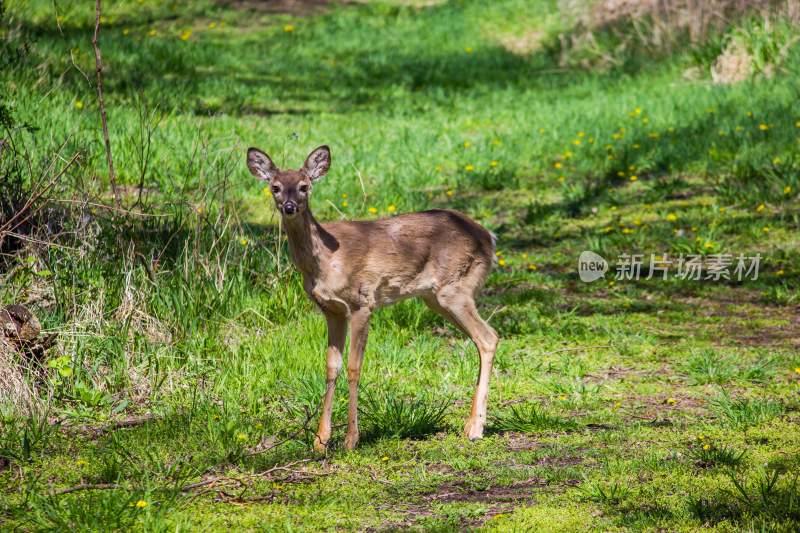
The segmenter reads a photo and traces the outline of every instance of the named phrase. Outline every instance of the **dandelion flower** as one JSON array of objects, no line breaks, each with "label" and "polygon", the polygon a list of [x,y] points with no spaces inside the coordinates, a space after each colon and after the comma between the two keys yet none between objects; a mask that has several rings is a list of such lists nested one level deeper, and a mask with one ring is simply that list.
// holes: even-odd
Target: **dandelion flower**
[{"label": "dandelion flower", "polygon": [[622,229],[622,233],[627,235],[628,234],[634,233],[634,230],[626,227]]},{"label": "dandelion flower", "polygon": [[800,367],[797,367],[794,369],[795,373],[800,374]]},{"label": "dandelion flower", "polygon": [[341,206],[344,208],[348,207],[348,200],[347,202],[346,200],[341,202]]},{"label": "dandelion flower", "polygon": [[666,401],[667,405],[673,406],[677,404],[677,400],[674,398],[668,398]]},{"label": "dandelion flower", "polygon": [[575,139],[573,142],[574,145],[579,146],[583,143],[582,142],[580,139]]},{"label": "dandelion flower", "polygon": [[88,463],[86,460],[80,459],[76,461],[75,464],[78,467],[82,467],[87,465]]},{"label": "dandelion flower", "polygon": [[471,147],[471,142],[469,141],[464,141],[463,146],[466,149]]},{"label": "dandelion flower", "polygon": [[546,130],[543,128],[539,128],[539,131],[538,129],[539,134],[544,134]]},{"label": "dandelion flower", "polygon": [[777,271],[776,272],[776,276],[783,276],[785,273],[786,272],[782,269],[781,269]]},{"label": "dandelion flower", "polygon": [[719,210],[720,213],[724,213],[726,212],[726,208],[724,207],[720,207]]},{"label": "dandelion flower", "polygon": [[770,227],[766,226],[762,228],[763,232],[768,233],[770,232]]},{"label": "dandelion flower", "polygon": [[217,27],[217,23],[213,21],[209,23],[208,26],[209,29],[215,29]]},{"label": "dandelion flower", "polygon": [[757,212],[761,212],[764,211],[766,207],[764,203],[762,203],[758,205],[756,209]]},{"label": "dandelion flower", "polygon": [[80,100],[76,100],[74,104],[74,107],[79,110],[84,108],[84,103]]},{"label": "dandelion flower", "polygon": [[475,168],[474,165],[471,164],[467,164],[465,167],[465,171],[470,172],[474,171]]},{"label": "dandelion flower", "polygon": [[710,444],[706,444],[703,446],[703,450],[707,451],[710,450],[711,447]]},{"label": "dandelion flower", "polygon": [[762,123],[758,126],[760,131],[766,131],[768,130],[770,126],[768,124]]},{"label": "dandelion flower", "polygon": [[179,37],[182,41],[186,41],[190,38],[192,34],[192,30],[188,29],[186,29],[181,33]]},{"label": "dandelion flower", "polygon": [[122,34],[125,36],[129,35],[130,31],[129,28],[125,28],[122,30]]},{"label": "dandelion flower", "polygon": [[501,257],[498,261],[498,265],[501,266],[505,266],[506,264],[506,260],[502,258]]},{"label": "dandelion flower", "polygon": [[150,37],[154,37],[158,34],[157,33],[156,29],[152,29],[146,34]]},{"label": "dandelion flower", "polygon": [[384,462],[389,460],[389,457],[387,456],[383,456],[381,460],[384,461]]},{"label": "dandelion flower", "polygon": [[396,210],[397,209],[395,205],[393,204],[389,204],[387,207],[387,212],[392,213],[394,213]]},{"label": "dandelion flower", "polygon": [[500,250],[496,251],[495,255],[498,257],[502,256],[503,255],[502,251],[498,251]]},{"label": "dandelion flower", "polygon": [[370,214],[374,214],[373,215],[378,213],[378,209],[375,207],[369,207],[368,210]]},{"label": "dandelion flower", "polygon": [[630,181],[634,181],[634,182],[638,180],[638,176],[634,175],[633,175],[629,177]]},{"label": "dandelion flower", "polygon": [[559,183],[560,182],[564,182],[566,178],[564,175],[560,175],[558,178]]},{"label": "dandelion flower", "polygon": [[666,215],[666,220],[672,222],[677,221],[678,217],[675,213],[670,213]]},{"label": "dandelion flower", "polygon": [[348,194],[346,193],[342,193],[342,196],[341,194],[342,199],[346,199],[348,198]]},{"label": "dandelion flower", "polygon": [[792,188],[790,185],[786,185],[783,190],[784,194],[789,194],[792,192]]},{"label": "dandelion flower", "polygon": [[249,242],[247,238],[241,237],[239,240],[240,244],[243,246],[247,246]]},{"label": "dandelion flower", "polygon": [[527,267],[529,271],[534,271],[538,270],[538,269],[537,265],[530,263],[532,264],[528,264]]},{"label": "dandelion flower", "polygon": [[710,241],[706,241],[708,242],[705,242],[704,247],[706,249],[711,249],[715,247],[714,243]]},{"label": "dandelion flower", "polygon": [[244,433],[242,432],[238,432],[236,436],[237,441],[238,441],[242,442],[247,440],[247,435]]},{"label": "dandelion flower", "polygon": [[464,49],[465,53],[470,54],[472,54],[474,50],[472,47],[465,47]]},{"label": "dandelion flower", "polygon": [[197,214],[202,214],[204,210],[203,206],[199,205],[195,208]]},{"label": "dandelion flower", "polygon": [[499,162],[496,160],[492,160],[490,163],[490,167],[494,168],[498,166]]},{"label": "dandelion flower", "polygon": [[446,195],[449,197],[452,197],[454,195],[454,191],[451,189],[446,191]]},{"label": "dandelion flower", "polygon": [[291,24],[287,24],[283,27],[283,31],[286,33],[291,33],[294,31],[295,27]]},{"label": "dandelion flower", "polygon": [[144,500],[140,500],[136,502],[135,507],[141,509],[146,508],[149,504],[145,501]]},{"label": "dandelion flower", "polygon": [[617,174],[617,176],[622,177],[626,176],[624,175],[626,174],[622,171],[618,171]]}]

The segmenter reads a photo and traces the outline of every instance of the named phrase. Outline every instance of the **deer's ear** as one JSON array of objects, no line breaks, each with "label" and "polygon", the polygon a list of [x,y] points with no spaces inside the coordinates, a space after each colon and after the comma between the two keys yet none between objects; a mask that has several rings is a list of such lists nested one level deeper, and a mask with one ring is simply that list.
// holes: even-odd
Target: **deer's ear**
[{"label": "deer's ear", "polygon": [[247,164],[250,171],[255,177],[261,180],[270,181],[277,175],[278,169],[269,156],[265,153],[255,148],[249,148],[247,154]]},{"label": "deer's ear", "polygon": [[328,171],[330,167],[331,161],[330,149],[327,145],[323,145],[312,151],[307,158],[301,170],[305,176],[314,181],[315,181],[323,177]]}]

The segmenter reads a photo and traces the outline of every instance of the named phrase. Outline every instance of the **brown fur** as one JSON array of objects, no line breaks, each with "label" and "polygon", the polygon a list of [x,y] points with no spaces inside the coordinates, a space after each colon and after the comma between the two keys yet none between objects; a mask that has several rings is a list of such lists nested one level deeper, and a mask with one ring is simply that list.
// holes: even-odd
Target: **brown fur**
[{"label": "brown fur", "polygon": [[431,210],[372,221],[340,221],[321,224],[314,219],[308,204],[314,181],[324,176],[330,165],[330,153],[326,146],[314,150],[299,171],[278,169],[267,155],[255,149],[248,150],[248,166],[256,177],[269,181],[276,205],[282,214],[293,262],[303,275],[305,291],[325,314],[329,331],[327,388],[315,447],[321,451],[325,450],[330,437],[333,393],[336,378],[341,367],[346,325],[350,322],[351,335],[348,359],[348,379],[350,386],[350,405],[345,446],[351,450],[358,441],[357,410],[357,388],[371,311],[410,297],[420,297],[434,310],[452,322],[471,337],[479,351],[481,366],[472,412],[464,430],[469,438],[481,437],[486,416],[486,401],[491,364],[497,344],[497,334],[478,315],[474,301],[491,269],[494,258],[494,238],[491,233],[462,213],[449,210]]}]

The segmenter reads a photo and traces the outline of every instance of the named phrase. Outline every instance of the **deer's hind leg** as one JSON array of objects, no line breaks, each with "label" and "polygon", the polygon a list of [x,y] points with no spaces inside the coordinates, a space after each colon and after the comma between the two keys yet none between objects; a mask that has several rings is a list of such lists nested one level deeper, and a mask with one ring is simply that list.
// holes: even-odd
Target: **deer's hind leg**
[{"label": "deer's hind leg", "polygon": [[333,403],[336,379],[342,366],[342,354],[346,337],[347,317],[325,312],[328,330],[328,340],[326,368],[326,389],[323,399],[322,411],[319,422],[318,431],[314,443],[314,448],[317,452],[325,453],[331,435]]},{"label": "deer's hind leg", "polygon": [[492,364],[499,338],[496,332],[479,316],[474,299],[474,290],[454,285],[450,285],[441,290],[433,297],[425,298],[426,303],[433,309],[452,322],[469,336],[478,349],[480,361],[480,369],[472,405],[471,414],[465,425],[464,432],[466,437],[472,440],[482,438],[484,425],[486,421],[489,384]]}]

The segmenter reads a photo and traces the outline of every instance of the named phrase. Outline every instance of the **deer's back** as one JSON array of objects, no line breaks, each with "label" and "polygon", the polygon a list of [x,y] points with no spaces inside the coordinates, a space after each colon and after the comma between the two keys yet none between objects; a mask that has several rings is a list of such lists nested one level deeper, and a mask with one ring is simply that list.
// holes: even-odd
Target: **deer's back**
[{"label": "deer's back", "polygon": [[425,294],[449,284],[460,283],[473,284],[476,291],[482,285],[491,268],[494,256],[494,235],[464,214],[449,210],[431,210],[372,221],[339,221],[322,224],[322,228],[330,237],[329,242],[331,271],[330,287],[353,288],[358,292],[347,295],[346,300],[366,300],[351,303],[378,307],[406,297]]}]

